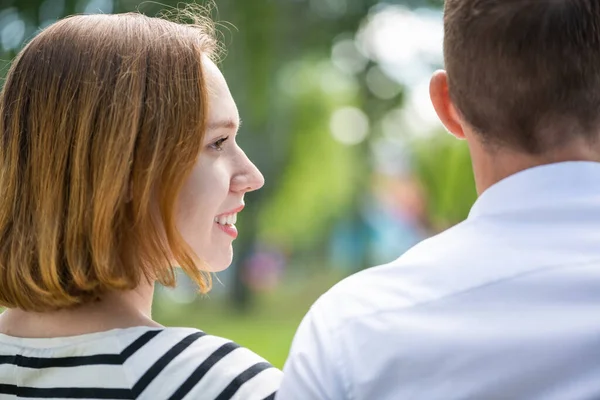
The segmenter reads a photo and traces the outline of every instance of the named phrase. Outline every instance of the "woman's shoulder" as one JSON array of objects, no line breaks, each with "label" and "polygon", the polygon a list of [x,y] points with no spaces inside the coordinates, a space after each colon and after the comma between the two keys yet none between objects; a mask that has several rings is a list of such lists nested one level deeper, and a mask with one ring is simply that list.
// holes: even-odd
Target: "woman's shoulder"
[{"label": "woman's shoulder", "polygon": [[[90,386],[112,398],[134,398],[140,400],[173,399],[216,400],[234,399],[243,400],[255,400],[272,399],[280,384],[282,373],[257,354],[227,339],[207,334],[199,330],[189,328],[135,327],[75,336],[45,339],[29,339],[0,335],[0,376],[8,377],[0,391],[0,399],[3,393],[18,394],[19,390],[48,391],[82,391],[88,394]],[[26,388],[17,386],[17,381],[28,382],[31,386]],[[52,374],[39,373],[52,367]]]},{"label": "woman's shoulder", "polygon": [[228,339],[211,335],[199,330],[190,328],[150,328],[145,331],[123,337],[123,354],[127,359],[125,364],[133,384],[133,390],[140,399],[150,399],[165,398],[180,399],[186,397],[197,399],[229,399],[260,400],[273,398],[282,378],[282,373],[262,357]]}]

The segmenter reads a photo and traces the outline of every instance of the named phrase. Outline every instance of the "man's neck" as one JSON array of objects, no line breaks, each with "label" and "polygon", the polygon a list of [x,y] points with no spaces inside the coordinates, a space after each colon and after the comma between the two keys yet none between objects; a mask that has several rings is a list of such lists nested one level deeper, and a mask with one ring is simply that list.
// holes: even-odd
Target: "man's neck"
[{"label": "man's neck", "polygon": [[533,155],[515,151],[508,149],[498,149],[490,151],[478,143],[470,143],[469,144],[471,152],[472,161],[477,191],[479,195],[496,183],[512,175],[524,170],[538,166],[569,161],[589,161],[600,162],[600,145],[590,146],[589,144],[577,143],[537,155]]},{"label": "man's neck", "polygon": [[75,308],[43,313],[26,312],[18,309],[9,309],[0,316],[0,333],[20,337],[41,338],[72,336],[105,331],[120,328],[127,328],[137,326],[161,326],[151,319],[151,307],[154,287],[153,283],[140,286],[134,290],[122,292],[112,292],[103,297],[101,301],[80,306]]}]

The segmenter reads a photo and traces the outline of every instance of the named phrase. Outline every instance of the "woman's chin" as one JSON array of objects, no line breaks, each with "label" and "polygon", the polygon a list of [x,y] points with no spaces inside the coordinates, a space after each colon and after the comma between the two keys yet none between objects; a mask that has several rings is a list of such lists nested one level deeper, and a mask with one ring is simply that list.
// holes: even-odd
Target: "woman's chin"
[{"label": "woman's chin", "polygon": [[212,257],[210,261],[207,263],[210,272],[220,272],[226,270],[232,264],[233,260],[233,251],[230,245],[230,249],[226,253],[217,255],[216,257]]},{"label": "woman's chin", "polygon": [[216,273],[221,272],[227,269],[228,269],[231,264],[231,262],[226,264],[220,265],[211,265],[210,270],[210,272]]}]

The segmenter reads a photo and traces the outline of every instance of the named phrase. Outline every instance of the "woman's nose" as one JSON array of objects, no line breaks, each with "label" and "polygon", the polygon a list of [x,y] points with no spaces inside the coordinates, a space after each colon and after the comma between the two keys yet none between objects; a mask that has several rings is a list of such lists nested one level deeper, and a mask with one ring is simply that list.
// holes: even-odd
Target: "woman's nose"
[{"label": "woman's nose", "polygon": [[265,182],[264,177],[255,165],[249,160],[247,156],[243,153],[240,158],[240,167],[237,173],[232,177],[231,186],[231,190],[234,192],[244,192],[242,193],[258,190],[263,186]]}]

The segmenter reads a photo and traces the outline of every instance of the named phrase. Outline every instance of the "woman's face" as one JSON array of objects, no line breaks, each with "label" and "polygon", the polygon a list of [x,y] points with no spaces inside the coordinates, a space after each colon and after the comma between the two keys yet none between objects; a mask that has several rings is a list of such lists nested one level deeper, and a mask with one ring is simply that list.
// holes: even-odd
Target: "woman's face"
[{"label": "woman's face", "polygon": [[233,254],[232,243],[237,236],[237,230],[235,226],[236,216],[243,209],[245,193],[261,188],[264,183],[264,177],[236,143],[236,135],[240,123],[238,110],[223,76],[215,64],[206,58],[204,65],[205,78],[208,89],[208,105],[207,128],[201,153],[188,179],[184,184],[178,203],[178,227],[186,241],[200,258],[207,263],[211,271],[221,271],[231,264]]}]

